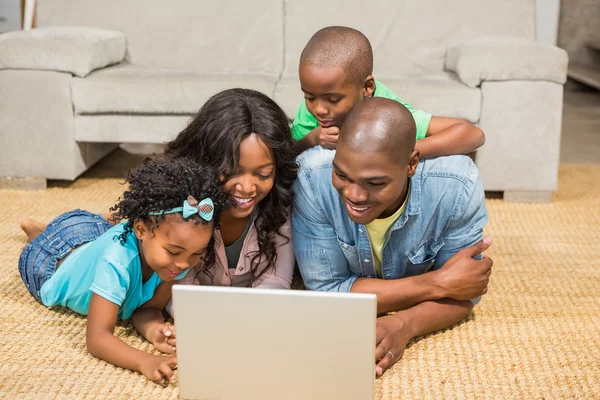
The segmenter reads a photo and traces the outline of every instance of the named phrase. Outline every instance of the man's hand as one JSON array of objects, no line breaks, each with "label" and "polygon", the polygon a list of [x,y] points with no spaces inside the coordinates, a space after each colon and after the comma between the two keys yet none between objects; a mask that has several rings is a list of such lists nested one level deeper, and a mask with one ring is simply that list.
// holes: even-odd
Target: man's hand
[{"label": "man's hand", "polygon": [[175,327],[164,323],[157,326],[156,327],[152,337],[151,343],[155,346],[155,348],[163,353],[170,354],[174,353],[176,349]]},{"label": "man's hand", "polygon": [[320,145],[327,149],[335,149],[337,144],[338,137],[340,132],[340,128],[333,126],[327,127],[323,127],[319,126],[310,132],[309,135],[311,135],[311,143],[315,146]]},{"label": "man's hand", "polygon": [[384,316],[377,319],[376,328],[376,374],[378,378],[388,369],[400,360],[408,343],[412,337],[408,325],[401,319],[401,312],[393,315]]},{"label": "man's hand", "polygon": [[472,246],[459,251],[450,258],[439,270],[434,272],[437,276],[437,283],[444,289],[445,293],[444,297],[451,298],[457,300],[471,300],[487,293],[487,288],[492,270],[493,260],[488,257],[484,256],[482,260],[476,260],[472,257],[479,255],[489,248],[491,241],[491,237],[484,237],[483,239]]},{"label": "man's hand", "polygon": [[142,361],[139,370],[148,380],[164,385],[166,383],[171,381],[173,374],[173,369],[177,366],[177,361],[175,355],[165,356],[160,356],[148,354]]}]

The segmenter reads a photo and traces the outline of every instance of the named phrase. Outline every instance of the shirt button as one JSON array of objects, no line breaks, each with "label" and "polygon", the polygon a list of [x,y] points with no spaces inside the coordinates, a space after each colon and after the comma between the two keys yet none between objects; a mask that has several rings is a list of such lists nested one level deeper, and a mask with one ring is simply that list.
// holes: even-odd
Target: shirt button
[{"label": "shirt button", "polygon": [[349,246],[347,244],[343,244],[343,248],[347,249]]},{"label": "shirt button", "polygon": [[364,261],[365,263],[369,263],[371,261],[369,259],[365,259]]},{"label": "shirt button", "polygon": [[363,233],[363,231],[360,227],[359,229],[359,232],[362,233]]}]

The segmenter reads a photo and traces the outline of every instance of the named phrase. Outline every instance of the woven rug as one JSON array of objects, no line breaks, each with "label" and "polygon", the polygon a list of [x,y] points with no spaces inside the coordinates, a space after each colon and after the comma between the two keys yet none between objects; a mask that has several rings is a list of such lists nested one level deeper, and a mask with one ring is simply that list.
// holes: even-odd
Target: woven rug
[{"label": "woven rug", "polygon": [[[540,205],[506,204],[501,200],[486,200],[490,217],[487,232],[495,242],[488,253],[495,261],[489,293],[465,321],[451,328],[411,342],[401,361],[376,383],[376,399],[600,399],[600,233],[600,166],[564,166],[560,170],[560,186],[551,203]],[[33,300],[18,276],[17,260],[26,239],[17,222],[26,216],[46,222],[62,212],[76,208],[102,212],[117,199],[123,189],[120,179],[125,169],[137,163],[140,159],[118,150],[75,182],[52,182],[46,192],[1,191],[0,236],[0,398],[61,398],[178,398],[177,381],[165,388],[147,381],[142,375],[115,367],[88,355],[85,346],[85,318],[63,309],[47,309]],[[153,348],[139,336],[128,322],[117,325],[116,335],[132,346],[150,352]]]}]

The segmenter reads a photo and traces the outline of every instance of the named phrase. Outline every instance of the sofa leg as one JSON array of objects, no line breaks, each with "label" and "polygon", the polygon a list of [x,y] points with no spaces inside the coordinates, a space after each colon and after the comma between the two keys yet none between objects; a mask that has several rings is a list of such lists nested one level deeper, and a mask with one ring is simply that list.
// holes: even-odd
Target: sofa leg
[{"label": "sofa leg", "polygon": [[47,190],[47,180],[42,177],[0,177],[0,189],[17,190],[26,190],[30,191],[41,190]]},{"label": "sofa leg", "polygon": [[505,202],[516,203],[548,203],[551,201],[552,191],[539,191],[531,190],[533,191],[521,190],[506,190],[503,197]]}]

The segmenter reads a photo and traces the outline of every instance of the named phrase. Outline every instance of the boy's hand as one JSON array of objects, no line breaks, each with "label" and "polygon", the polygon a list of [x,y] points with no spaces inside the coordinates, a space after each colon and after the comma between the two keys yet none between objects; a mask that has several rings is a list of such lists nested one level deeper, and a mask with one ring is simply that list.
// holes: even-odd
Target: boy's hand
[{"label": "boy's hand", "polygon": [[156,326],[155,331],[152,336],[151,342],[155,347],[155,348],[163,353],[170,354],[174,353],[176,349],[175,327],[164,323]]},{"label": "boy's hand", "polygon": [[487,288],[492,269],[493,261],[488,257],[484,256],[482,260],[477,260],[473,258],[488,249],[491,244],[491,238],[485,236],[482,240],[467,248],[462,249],[455,254],[435,273],[438,274],[440,286],[444,288],[446,294],[442,297],[446,297],[458,300],[468,300],[476,298],[487,293]]},{"label": "boy's hand", "polygon": [[312,141],[315,146],[320,145],[327,149],[335,149],[337,144],[338,137],[340,132],[340,128],[333,126],[327,127],[323,127],[319,126],[309,133],[309,135],[312,135]]},{"label": "boy's hand", "polygon": [[168,382],[170,382],[173,376],[173,370],[177,365],[176,356],[172,355],[168,356],[160,356],[147,354],[148,357],[143,360],[140,366],[140,372],[149,380],[163,385]]}]

